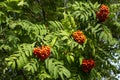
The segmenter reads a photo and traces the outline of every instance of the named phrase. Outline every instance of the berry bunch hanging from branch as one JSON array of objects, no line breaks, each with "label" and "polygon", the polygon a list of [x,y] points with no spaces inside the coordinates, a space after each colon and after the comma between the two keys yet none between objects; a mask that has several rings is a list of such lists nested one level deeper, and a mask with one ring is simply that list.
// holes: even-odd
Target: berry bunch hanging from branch
[{"label": "berry bunch hanging from branch", "polygon": [[50,47],[48,46],[41,46],[43,47],[38,47],[34,48],[33,52],[34,54],[35,55],[43,61],[47,58],[49,57],[50,53]]},{"label": "berry bunch hanging from branch", "polygon": [[99,10],[96,14],[96,15],[100,22],[104,22],[108,17],[109,13],[109,9],[108,6],[107,6],[103,4],[99,7],[101,8]]},{"label": "berry bunch hanging from branch", "polygon": [[85,59],[82,61],[82,70],[83,72],[87,72],[91,71],[91,70],[95,65],[95,63],[93,59],[87,59],[89,60]]},{"label": "berry bunch hanging from branch", "polygon": [[74,40],[80,44],[82,44],[86,41],[86,37],[82,31],[78,30],[79,31],[73,32],[72,37],[73,35]]}]

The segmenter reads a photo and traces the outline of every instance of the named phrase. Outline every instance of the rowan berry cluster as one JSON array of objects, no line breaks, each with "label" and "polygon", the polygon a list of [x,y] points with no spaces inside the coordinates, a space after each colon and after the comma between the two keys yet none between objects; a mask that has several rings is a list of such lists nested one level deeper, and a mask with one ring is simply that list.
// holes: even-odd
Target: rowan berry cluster
[{"label": "rowan berry cluster", "polygon": [[48,46],[41,46],[43,47],[38,47],[34,48],[33,52],[34,54],[35,55],[42,60],[44,60],[49,57],[50,53],[50,47]]},{"label": "rowan berry cluster", "polygon": [[82,61],[82,68],[83,72],[87,72],[91,71],[91,70],[95,65],[95,64],[94,60],[90,59],[89,60],[85,59]]},{"label": "rowan berry cluster", "polygon": [[96,15],[99,20],[99,21],[103,22],[108,18],[109,12],[109,7],[103,4],[99,7],[101,8],[99,10],[96,14]]},{"label": "rowan berry cluster", "polygon": [[72,35],[74,39],[74,40],[80,44],[83,44],[85,42],[86,38],[86,37],[83,33],[83,32],[79,30],[75,32],[74,31]]}]

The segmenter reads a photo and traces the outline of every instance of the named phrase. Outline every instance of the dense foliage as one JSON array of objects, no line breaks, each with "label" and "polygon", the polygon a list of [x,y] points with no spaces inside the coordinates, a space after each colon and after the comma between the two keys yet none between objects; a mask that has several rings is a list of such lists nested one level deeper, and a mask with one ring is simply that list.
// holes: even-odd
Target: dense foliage
[{"label": "dense foliage", "polygon": [[0,79],[3,80],[100,80],[104,78],[108,80],[112,80],[116,79],[117,80],[116,75],[120,73],[120,64],[118,64],[120,60],[120,0],[0,0]]}]

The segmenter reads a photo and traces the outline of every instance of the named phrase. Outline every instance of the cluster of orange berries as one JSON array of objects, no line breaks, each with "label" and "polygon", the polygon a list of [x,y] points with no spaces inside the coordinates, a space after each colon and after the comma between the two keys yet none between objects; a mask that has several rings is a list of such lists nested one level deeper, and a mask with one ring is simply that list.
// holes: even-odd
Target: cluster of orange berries
[{"label": "cluster of orange berries", "polygon": [[84,72],[88,72],[92,70],[91,69],[95,66],[95,64],[94,60],[90,59],[89,60],[85,59],[82,61],[82,69]]},{"label": "cluster of orange berries", "polygon": [[[34,48],[33,53],[33,54],[43,61],[49,57],[50,55],[50,51],[51,53],[50,48],[49,46],[40,46],[42,47],[38,47]],[[85,59],[82,61],[82,68],[83,72],[87,72],[91,71],[91,70],[95,65],[95,64],[94,60],[90,59],[89,60]],[[85,42],[86,38],[86,37],[83,33],[82,31],[78,30],[75,32],[74,31],[72,35],[74,39],[74,40],[80,44],[83,44]]]},{"label": "cluster of orange berries", "polygon": [[80,44],[83,44],[85,42],[86,38],[86,37],[83,33],[83,32],[79,30],[75,32],[74,31],[72,35],[74,39],[74,40]]},{"label": "cluster of orange berries", "polygon": [[107,19],[109,14],[109,10],[108,6],[107,6],[103,4],[99,7],[101,8],[99,10],[96,14],[96,15],[99,20],[99,21],[103,22]]},{"label": "cluster of orange berries", "polygon": [[48,46],[41,46],[43,47],[38,47],[34,48],[33,52],[34,54],[35,55],[43,61],[47,58],[49,57],[51,50],[50,52],[50,47]]}]

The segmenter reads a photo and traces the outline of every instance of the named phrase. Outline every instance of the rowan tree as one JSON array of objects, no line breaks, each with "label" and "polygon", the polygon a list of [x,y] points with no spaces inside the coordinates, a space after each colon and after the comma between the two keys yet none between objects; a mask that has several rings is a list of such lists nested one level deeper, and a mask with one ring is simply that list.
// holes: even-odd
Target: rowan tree
[{"label": "rowan tree", "polygon": [[0,80],[101,80],[102,78],[110,80],[117,80],[116,75],[120,73],[119,68],[120,70],[120,63],[119,65],[120,57],[120,0],[1,0],[0,3],[0,76]]}]

